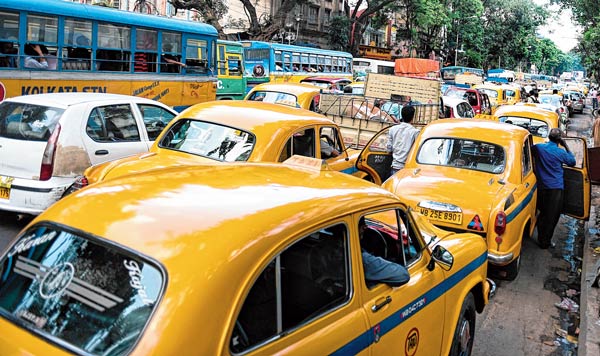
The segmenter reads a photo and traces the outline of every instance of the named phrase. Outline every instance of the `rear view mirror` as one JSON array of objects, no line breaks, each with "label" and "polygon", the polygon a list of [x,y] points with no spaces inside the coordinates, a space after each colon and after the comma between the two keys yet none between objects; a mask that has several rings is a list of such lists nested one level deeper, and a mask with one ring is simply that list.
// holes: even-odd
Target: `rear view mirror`
[{"label": "rear view mirror", "polygon": [[432,260],[438,263],[442,268],[447,271],[451,269],[453,265],[453,256],[447,249],[440,245],[436,245],[433,250],[432,255]]}]

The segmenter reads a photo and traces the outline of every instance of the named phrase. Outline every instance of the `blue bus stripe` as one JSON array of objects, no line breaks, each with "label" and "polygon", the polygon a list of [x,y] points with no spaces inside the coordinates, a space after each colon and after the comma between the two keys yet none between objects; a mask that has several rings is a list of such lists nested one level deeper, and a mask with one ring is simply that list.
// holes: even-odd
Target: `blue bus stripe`
[{"label": "blue bus stripe", "polygon": [[537,183],[536,183],[531,190],[527,196],[511,213],[507,215],[506,220],[507,224],[516,218],[521,211],[523,211],[532,199],[537,190]]},{"label": "blue bus stripe", "polygon": [[[482,265],[487,262],[487,251],[467,265],[422,295],[390,315],[379,323],[380,330],[379,335],[382,337],[404,322],[458,284],[462,280]],[[356,354],[369,347],[374,341],[374,327],[372,327],[354,339],[330,355],[343,355]]]}]

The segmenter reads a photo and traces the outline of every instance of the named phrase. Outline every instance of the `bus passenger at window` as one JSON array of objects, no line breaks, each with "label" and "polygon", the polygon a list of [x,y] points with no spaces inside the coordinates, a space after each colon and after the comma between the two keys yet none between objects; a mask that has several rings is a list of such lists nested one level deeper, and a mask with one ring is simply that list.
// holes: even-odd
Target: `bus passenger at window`
[{"label": "bus passenger at window", "polygon": [[18,53],[17,48],[14,48],[14,42],[2,42],[0,49],[1,54],[0,59],[0,67],[16,67],[16,60]]},{"label": "bus passenger at window", "polygon": [[146,33],[142,34],[141,43],[138,44],[136,52],[134,56],[134,72],[148,72],[150,67],[149,62],[148,64],[149,58],[149,53],[145,52],[139,52],[153,48],[153,44],[152,39]]},{"label": "bus passenger at window", "polygon": [[[163,53],[162,60],[165,64],[161,67],[161,72],[176,73],[180,73],[179,67],[184,67],[188,66],[184,63],[180,62],[178,56],[173,55],[169,53]],[[172,52],[172,44],[166,44],[162,47],[164,52]]]},{"label": "bus passenger at window", "polygon": [[39,44],[31,45],[33,44],[26,44],[24,51],[26,56],[25,58],[25,62],[24,66],[27,68],[42,69],[48,69],[48,63],[46,57],[45,59],[45,54]]}]

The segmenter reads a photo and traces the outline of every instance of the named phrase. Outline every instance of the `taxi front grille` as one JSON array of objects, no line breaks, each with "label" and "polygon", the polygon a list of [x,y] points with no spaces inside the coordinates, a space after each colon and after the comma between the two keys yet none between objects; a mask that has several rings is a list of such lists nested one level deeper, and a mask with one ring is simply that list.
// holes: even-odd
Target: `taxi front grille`
[{"label": "taxi front grille", "polygon": [[478,235],[485,239],[487,235],[486,234],[485,232],[471,230],[458,228],[451,228],[451,227],[434,224],[437,227],[441,229],[457,233],[473,233]]}]

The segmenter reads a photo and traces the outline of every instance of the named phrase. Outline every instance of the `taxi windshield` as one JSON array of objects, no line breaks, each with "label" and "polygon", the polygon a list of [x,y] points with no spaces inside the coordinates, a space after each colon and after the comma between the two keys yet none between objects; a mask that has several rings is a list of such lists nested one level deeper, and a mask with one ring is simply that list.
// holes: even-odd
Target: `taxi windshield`
[{"label": "taxi windshield", "polygon": [[100,355],[124,355],[131,351],[141,334],[155,307],[164,288],[165,278],[156,264],[121,248],[51,225],[38,225],[32,227],[17,240],[0,262],[0,315],[14,323],[35,331],[42,337],[61,342],[73,352]]},{"label": "taxi windshield", "polygon": [[458,138],[430,138],[420,145],[417,157],[417,163],[424,164],[442,166],[456,167],[481,171],[494,174],[503,173],[505,166],[505,154],[504,150],[501,146],[491,143],[480,141],[476,141]]},{"label": "taxi windshield", "polygon": [[217,160],[229,162],[240,161],[247,161],[254,147],[256,141],[255,137],[252,133],[227,126],[217,123],[200,121],[189,119],[181,119],[167,130],[159,144],[159,147],[211,158]]},{"label": "taxi windshield", "polygon": [[488,95],[489,98],[494,98],[494,99],[498,98],[498,93],[497,91],[492,89],[488,89],[480,88],[478,90]]},{"label": "taxi windshield", "polygon": [[548,125],[545,121],[525,117],[509,116],[499,116],[499,121],[518,126],[524,128],[530,132],[534,136],[545,138],[547,138],[549,133],[550,129]]},{"label": "taxi windshield", "polygon": [[297,102],[297,97],[293,95],[288,93],[267,91],[254,91],[247,100],[257,101],[261,101],[271,103],[284,105],[293,107],[297,107],[299,106]]}]

